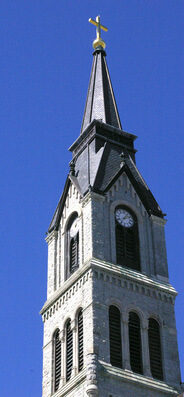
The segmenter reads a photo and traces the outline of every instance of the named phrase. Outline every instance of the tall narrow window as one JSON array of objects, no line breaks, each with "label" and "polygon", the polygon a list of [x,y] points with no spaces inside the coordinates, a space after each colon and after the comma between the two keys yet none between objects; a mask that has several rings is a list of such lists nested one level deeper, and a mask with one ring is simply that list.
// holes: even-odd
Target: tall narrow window
[{"label": "tall narrow window", "polygon": [[77,269],[79,264],[79,255],[78,251],[79,239],[79,233],[77,233],[72,239],[71,237],[70,246],[70,274],[74,273]]},{"label": "tall narrow window", "polygon": [[81,309],[78,314],[78,369],[80,372],[83,368],[83,318],[82,309]]},{"label": "tall narrow window", "polygon": [[116,230],[116,258],[117,264],[128,267],[135,270],[140,270],[139,246],[138,228],[138,224],[135,215],[129,208],[123,207],[118,207],[115,212]]},{"label": "tall narrow window", "polygon": [[130,358],[130,362],[131,368],[133,372],[141,374],[143,373],[142,366],[142,354],[141,341],[140,320],[139,316],[134,312],[130,312],[129,315],[129,340]]},{"label": "tall narrow window", "polygon": [[155,378],[161,380],[163,380],[162,358],[161,350],[160,333],[160,329],[159,324],[155,319],[151,318],[149,320],[148,336],[149,342],[150,363],[151,372],[154,379]]},{"label": "tall narrow window", "polygon": [[59,329],[55,331],[54,338],[54,391],[57,391],[59,387],[61,376],[61,343],[59,333],[60,333]]},{"label": "tall narrow window", "polygon": [[109,325],[110,345],[110,362],[113,366],[121,368],[122,366],[122,354],[121,333],[121,324],[120,313],[119,309],[115,306],[113,306],[113,305],[109,307]]},{"label": "tall narrow window", "polygon": [[68,320],[67,324],[66,325],[66,381],[69,381],[70,377],[71,379],[71,375],[73,364],[73,333],[71,329],[71,320]]},{"label": "tall narrow window", "polygon": [[75,211],[71,217],[69,223],[68,222],[67,235],[67,259],[66,274],[66,278],[67,278],[77,270],[79,266],[79,222],[78,215]]}]

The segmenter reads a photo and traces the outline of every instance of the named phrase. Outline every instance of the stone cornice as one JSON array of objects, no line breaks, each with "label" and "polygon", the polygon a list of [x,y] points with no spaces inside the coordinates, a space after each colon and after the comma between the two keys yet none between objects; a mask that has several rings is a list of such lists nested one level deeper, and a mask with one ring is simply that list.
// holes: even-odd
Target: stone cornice
[{"label": "stone cornice", "polygon": [[88,279],[92,277],[92,272],[90,268],[90,262],[88,262],[85,264],[80,268],[67,280],[66,281],[63,286],[58,289],[45,303],[43,307],[40,312],[41,316],[42,315],[47,312],[46,317],[47,317],[52,314],[55,309],[57,309],[58,305],[61,305],[61,301],[69,300],[67,299],[76,292],[81,285],[85,283]]},{"label": "stone cornice", "polygon": [[94,278],[96,278],[109,284],[113,284],[125,289],[134,291],[146,296],[174,305],[177,293],[175,289],[169,284],[163,283],[156,280],[136,271],[118,266],[111,263],[101,261],[93,258],[91,261],[91,266],[93,270],[93,274]]},{"label": "stone cornice", "polygon": [[43,317],[43,322],[47,319],[63,304],[80,289],[83,284],[93,277],[94,280],[99,278],[102,282],[104,281],[108,283],[117,285],[119,287],[135,291],[143,295],[146,295],[158,300],[164,301],[173,305],[177,293],[175,289],[169,284],[161,282],[136,271],[94,258],[92,258],[72,275],[56,293],[48,300],[46,302],[40,312]]},{"label": "stone cornice", "polygon": [[152,221],[154,223],[161,226],[165,226],[165,225],[167,221],[167,220],[154,215],[151,215],[150,218]]},{"label": "stone cornice", "polygon": [[82,198],[81,203],[82,203],[82,207],[85,207],[88,203],[90,200],[91,202],[92,196],[90,191],[88,191],[86,195]]},{"label": "stone cornice", "polygon": [[138,282],[145,285],[146,286],[153,287],[159,290],[161,290],[167,293],[169,293],[175,296],[177,295],[177,291],[171,285],[171,284],[158,281],[156,278],[151,278],[140,272],[135,271],[122,266],[119,266],[109,262],[101,261],[100,259],[92,258],[91,260],[91,264],[103,271],[107,270],[114,273],[114,275],[119,276],[123,276],[123,277],[132,281]]},{"label": "stone cornice", "polygon": [[109,364],[104,363],[101,361],[99,361],[101,365],[101,370],[100,372],[105,376],[109,376],[120,379],[123,381],[126,381],[138,384],[140,386],[160,391],[161,392],[166,393],[166,396],[170,396],[169,395],[173,396],[177,396],[179,392],[179,391],[168,385],[165,382],[157,380],[154,379],[143,375],[136,374],[131,371],[129,371],[114,367]]},{"label": "stone cornice", "polygon": [[94,191],[89,191],[82,199],[81,201],[82,203],[83,208],[87,203],[93,199],[96,199],[101,201],[105,201],[105,196],[102,195],[98,193],[92,192]]},{"label": "stone cornice", "polygon": [[55,238],[57,238],[58,232],[59,231],[54,230],[50,233],[49,233],[45,239],[46,242],[49,243]]}]

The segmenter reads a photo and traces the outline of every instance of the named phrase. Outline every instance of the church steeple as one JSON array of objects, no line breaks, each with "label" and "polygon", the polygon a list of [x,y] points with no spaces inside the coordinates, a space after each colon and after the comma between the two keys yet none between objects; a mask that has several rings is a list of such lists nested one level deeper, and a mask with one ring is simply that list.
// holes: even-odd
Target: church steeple
[{"label": "church steeple", "polygon": [[99,31],[103,28],[98,17],[93,23],[97,26],[97,37],[93,44],[95,52],[81,134],[71,146],[72,158],[64,189],[48,230],[46,240],[48,244],[48,268],[47,299],[41,311],[44,325],[43,368],[43,397],[62,397],[66,396],[94,397],[123,396],[127,397],[142,396],[158,397],[175,396],[181,392],[179,363],[174,308],[176,292],[169,282],[164,232],[165,221],[163,213],[136,166],[134,142],[136,136],[122,130],[105,58],[105,44]]},{"label": "church steeple", "polygon": [[122,129],[121,123],[116,103],[111,81],[107,65],[106,59],[105,44],[104,40],[100,36],[100,28],[107,31],[108,30],[104,26],[100,25],[100,20],[98,16],[95,23],[91,18],[89,21],[97,26],[97,38],[93,41],[93,46],[95,50],[93,54],[93,61],[91,74],[87,97],[81,129],[81,134],[86,129],[91,122],[95,119],[119,129]]}]

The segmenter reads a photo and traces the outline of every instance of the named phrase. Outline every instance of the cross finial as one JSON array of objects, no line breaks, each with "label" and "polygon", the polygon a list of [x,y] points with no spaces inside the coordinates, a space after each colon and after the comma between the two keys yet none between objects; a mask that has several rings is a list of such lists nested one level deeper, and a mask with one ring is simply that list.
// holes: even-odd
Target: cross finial
[{"label": "cross finial", "polygon": [[96,32],[97,36],[93,43],[93,48],[95,49],[100,46],[101,46],[104,50],[106,45],[104,41],[101,37],[101,29],[107,32],[109,30],[106,27],[100,24],[100,16],[97,16],[95,22],[94,20],[90,18],[89,21],[89,22],[93,24],[97,27]]}]

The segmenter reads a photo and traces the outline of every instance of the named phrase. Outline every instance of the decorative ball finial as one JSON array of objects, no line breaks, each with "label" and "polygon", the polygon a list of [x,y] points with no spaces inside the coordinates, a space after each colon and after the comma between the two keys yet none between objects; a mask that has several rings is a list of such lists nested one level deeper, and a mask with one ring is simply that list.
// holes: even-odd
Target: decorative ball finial
[{"label": "decorative ball finial", "polygon": [[102,49],[105,49],[106,45],[104,40],[101,37],[101,29],[107,32],[109,30],[106,27],[100,24],[100,16],[97,16],[95,22],[94,20],[90,18],[89,21],[89,22],[93,24],[97,27],[96,32],[97,36],[93,43],[93,48],[95,49],[102,47]]},{"label": "decorative ball finial", "polygon": [[70,174],[74,176],[75,176],[75,164],[73,160],[71,160],[70,165]]}]

